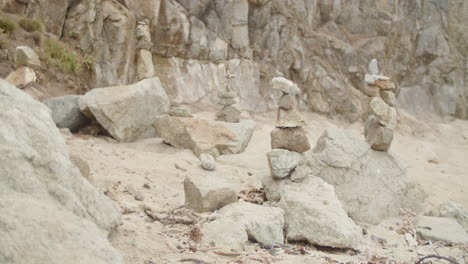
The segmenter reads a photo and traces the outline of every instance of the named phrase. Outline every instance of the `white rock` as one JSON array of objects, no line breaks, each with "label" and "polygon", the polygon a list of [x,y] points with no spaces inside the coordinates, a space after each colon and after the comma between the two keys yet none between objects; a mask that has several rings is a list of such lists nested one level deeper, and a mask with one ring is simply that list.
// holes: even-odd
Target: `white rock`
[{"label": "white rock", "polygon": [[202,153],[201,155],[200,153],[199,159],[201,163],[201,167],[206,170],[211,171],[215,170],[216,168],[216,161],[212,155],[206,153]]},{"label": "white rock", "polygon": [[80,173],[70,160],[67,145],[53,122],[48,108],[4,80],[0,80],[0,143],[0,233],[0,262],[9,263],[96,263],[101,264],[122,263],[121,257],[108,240],[109,231],[122,223],[118,207],[108,198],[90,184]]},{"label": "white rock", "polygon": [[369,84],[370,85],[375,85],[375,81],[379,80],[378,79],[375,75],[367,74],[365,74],[364,79],[365,83]]},{"label": "white rock", "polygon": [[376,59],[372,59],[368,66],[368,70],[370,74],[374,75],[378,75],[379,74],[378,63]]},{"label": "white rock", "polygon": [[223,245],[238,251],[243,250],[246,242],[250,239],[265,246],[271,246],[276,243],[283,244],[284,212],[279,208],[271,207],[267,207],[251,203],[243,202],[239,202],[225,206],[219,211],[220,217],[214,221],[204,225],[203,230],[204,235],[203,240],[207,243],[213,242],[218,246]]},{"label": "white rock", "polygon": [[237,194],[233,184],[220,176],[211,173],[204,175],[196,175],[194,174],[186,177],[184,181],[185,202],[185,206],[198,212],[207,212],[219,209],[226,205],[237,201]]},{"label": "white rock", "polygon": [[281,91],[284,93],[293,95],[301,93],[300,92],[300,90],[294,82],[283,77],[274,77],[271,81],[271,83],[272,89]]},{"label": "white rock", "polygon": [[285,218],[288,241],[307,241],[312,244],[316,245],[339,248],[349,248],[358,249],[362,242],[362,230],[351,219],[343,209],[341,204],[335,194],[333,186],[325,182],[319,178],[314,176],[307,178],[307,182],[301,183],[296,183],[282,186],[280,190],[281,199],[277,205],[285,211]]},{"label": "white rock", "polygon": [[158,117],[168,111],[170,103],[165,91],[158,78],[149,78],[128,86],[119,86],[93,89],[80,98],[79,103],[80,108],[83,113],[97,120],[102,127],[108,131],[110,135],[119,141],[124,142],[129,142],[151,137],[156,135],[153,125]]},{"label": "white rock", "polygon": [[448,242],[455,243],[468,243],[468,233],[464,230],[462,226],[456,222],[453,218],[438,217],[426,216],[417,216],[414,221],[417,233],[422,239],[427,240],[435,240]]},{"label": "white rock", "polygon": [[36,67],[40,67],[40,61],[38,56],[34,51],[34,50],[27,46],[19,46],[16,48],[15,55],[15,64],[16,68],[19,68],[23,66]]},{"label": "white rock", "polygon": [[35,73],[33,69],[29,67],[25,66],[23,66],[8,75],[6,79],[9,82],[13,85],[19,88],[22,88],[34,82],[36,82],[37,78]]},{"label": "white rock", "polygon": [[290,175],[293,170],[297,167],[301,160],[303,156],[299,153],[283,149],[275,149],[267,153],[268,160],[271,173],[271,177],[279,179],[284,178]]}]

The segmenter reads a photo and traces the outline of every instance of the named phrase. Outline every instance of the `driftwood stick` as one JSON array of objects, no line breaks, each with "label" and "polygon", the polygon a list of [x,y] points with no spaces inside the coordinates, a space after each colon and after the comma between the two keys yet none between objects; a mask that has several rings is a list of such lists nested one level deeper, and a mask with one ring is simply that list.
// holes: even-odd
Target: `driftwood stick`
[{"label": "driftwood stick", "polygon": [[195,258],[183,258],[185,259],[181,259],[177,262],[190,262],[188,261],[194,262],[198,264],[209,264],[209,263],[203,260]]},{"label": "driftwood stick", "polygon": [[190,225],[196,223],[196,220],[193,219],[189,217],[172,215],[165,213],[157,213],[152,211],[148,209],[144,209],[145,213],[154,220],[156,221],[165,222],[171,222],[185,224]]},{"label": "driftwood stick", "polygon": [[217,251],[213,251],[214,253],[219,255],[226,256],[235,257],[240,256],[245,254],[245,252],[229,252]]}]

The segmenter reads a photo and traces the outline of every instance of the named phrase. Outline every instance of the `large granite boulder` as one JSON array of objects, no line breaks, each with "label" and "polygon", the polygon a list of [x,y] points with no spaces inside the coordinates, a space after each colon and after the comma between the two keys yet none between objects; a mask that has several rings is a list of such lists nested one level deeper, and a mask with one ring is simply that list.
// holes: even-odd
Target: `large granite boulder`
[{"label": "large granite boulder", "polygon": [[222,154],[235,154],[243,152],[248,145],[252,136],[256,124],[251,120],[243,120],[238,123],[232,123],[195,118],[172,117],[172,116],[165,115],[156,119],[154,126],[158,135],[162,137],[165,142],[177,148],[186,148],[191,149],[197,157],[202,153],[210,153],[214,158]]},{"label": "large granite boulder", "polygon": [[312,244],[322,246],[338,248],[349,248],[358,249],[362,242],[362,229],[356,225],[343,209],[342,205],[336,196],[333,186],[325,182],[320,178],[312,176],[305,181],[300,183],[284,182],[279,190],[281,199],[277,205],[285,211],[285,218],[288,241],[307,241]]},{"label": "large granite boulder", "polygon": [[93,89],[79,99],[79,105],[82,112],[89,117],[95,119],[113,137],[119,141],[124,142],[130,142],[142,139],[156,136],[153,125],[158,117],[169,110],[170,103],[165,91],[157,77],[153,78],[145,79],[137,83],[125,86],[119,86]]},{"label": "large granite boulder", "polygon": [[326,130],[318,140],[314,149],[305,153],[306,164],[313,170],[314,174],[335,187],[335,191],[344,208],[355,221],[365,222],[375,224],[388,217],[398,216],[401,208],[419,211],[426,194],[416,184],[409,181],[406,175],[406,171],[401,161],[390,153],[372,150],[366,142],[358,135],[351,132],[332,128]]},{"label": "large granite boulder", "polygon": [[0,263],[10,264],[17,263],[92,263],[105,264],[122,263],[119,253],[112,247],[107,238],[110,231],[122,223],[118,208],[112,201],[97,190],[84,178],[70,160],[68,150],[64,140],[55,125],[46,106],[33,99],[27,94],[1,79],[0,81],[0,144]]}]

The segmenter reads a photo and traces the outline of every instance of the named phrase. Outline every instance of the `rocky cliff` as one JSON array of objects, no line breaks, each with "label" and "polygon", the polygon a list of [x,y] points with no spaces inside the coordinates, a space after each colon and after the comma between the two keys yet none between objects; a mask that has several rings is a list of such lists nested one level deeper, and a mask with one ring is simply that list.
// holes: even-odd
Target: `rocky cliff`
[{"label": "rocky cliff", "polygon": [[262,111],[274,108],[279,95],[269,90],[268,81],[271,77],[281,75],[296,82],[302,91],[298,99],[300,107],[329,115],[338,115],[350,121],[358,120],[366,111],[368,98],[365,94],[363,78],[368,62],[373,58],[379,59],[383,73],[397,82],[399,92],[398,105],[418,115],[468,118],[468,48],[465,44],[468,40],[468,2],[463,0],[283,0],[42,0],[6,0],[1,4],[3,9],[38,18],[45,24],[48,31],[61,38],[66,37],[69,32],[78,32],[80,36],[80,48],[96,56],[95,87],[133,83],[137,80],[138,46],[136,27],[139,21],[147,21],[152,41],[148,47],[152,53],[155,73],[162,81],[170,97],[181,96],[186,103],[215,103],[217,90],[224,86],[226,66],[236,75],[231,85],[239,92],[244,110]]}]

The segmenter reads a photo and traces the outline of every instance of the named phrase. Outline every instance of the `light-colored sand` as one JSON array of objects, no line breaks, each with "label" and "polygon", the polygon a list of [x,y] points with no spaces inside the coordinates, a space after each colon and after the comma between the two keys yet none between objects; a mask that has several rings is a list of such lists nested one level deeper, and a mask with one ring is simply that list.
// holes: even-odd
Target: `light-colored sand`
[{"label": "light-colored sand", "polygon": [[[432,245],[409,248],[402,235],[397,234],[399,219],[390,220],[376,227],[365,227],[369,233],[366,237],[367,250],[356,256],[348,252],[323,252],[306,245],[307,255],[288,255],[281,249],[272,250],[256,249],[255,244],[251,244],[244,254],[236,258],[220,256],[211,250],[200,252],[207,245],[197,246],[199,252],[190,252],[189,245],[196,245],[188,237],[189,227],[184,225],[169,225],[151,221],[142,209],[144,205],[156,211],[170,210],[184,204],[183,182],[185,175],[197,173],[203,174],[214,173],[230,178],[239,189],[261,186],[261,178],[269,173],[266,154],[270,149],[270,140],[269,133],[273,128],[275,113],[268,113],[254,116],[257,128],[247,150],[242,154],[219,157],[217,171],[208,172],[201,169],[197,158],[188,150],[175,149],[162,143],[161,139],[149,139],[135,143],[121,144],[109,139],[75,135],[69,136],[67,141],[73,154],[77,154],[87,161],[91,169],[90,181],[103,192],[114,185],[116,190],[111,196],[125,209],[136,212],[124,214],[124,224],[111,237],[112,243],[121,251],[126,263],[181,263],[180,260],[190,258],[203,260],[207,263],[272,263],[331,263],[336,263],[325,259],[347,262],[369,261],[375,256],[385,257],[403,262],[413,262],[422,255],[439,254],[458,258],[459,263],[467,263],[468,259],[463,259],[463,255],[468,255],[466,249],[442,247]],[[457,120],[446,124],[425,124],[401,113],[400,124],[390,151],[408,164],[408,176],[419,183],[428,194],[427,208],[445,201],[451,200],[468,208],[468,122]],[[325,128],[335,126],[356,131],[362,133],[362,123],[346,125],[315,114],[306,114],[308,136],[313,146]],[[138,201],[125,190],[130,185],[144,195],[144,201]],[[213,113],[199,112],[197,116],[210,117]],[[381,245],[378,238],[385,238],[385,243]],[[373,262],[378,263],[379,258],[374,258]],[[150,189],[142,186],[149,183]]]}]

